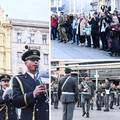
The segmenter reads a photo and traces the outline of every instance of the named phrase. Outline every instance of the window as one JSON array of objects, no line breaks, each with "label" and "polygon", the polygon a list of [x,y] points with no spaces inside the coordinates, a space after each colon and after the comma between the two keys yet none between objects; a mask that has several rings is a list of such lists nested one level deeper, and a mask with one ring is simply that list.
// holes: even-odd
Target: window
[{"label": "window", "polygon": [[20,63],[18,64],[22,63],[21,56],[22,56],[22,52],[17,52],[17,63]]},{"label": "window", "polygon": [[30,45],[31,43],[32,45],[35,41],[34,40],[35,34],[34,33],[30,33],[29,37],[28,37]]},{"label": "window", "polygon": [[17,43],[22,43],[22,33],[21,32],[17,32]]},{"label": "window", "polygon": [[44,54],[43,56],[44,60],[44,64],[47,65],[48,65],[48,54]]},{"label": "window", "polygon": [[47,44],[47,35],[45,34],[43,35],[42,36],[42,42],[44,45]]}]

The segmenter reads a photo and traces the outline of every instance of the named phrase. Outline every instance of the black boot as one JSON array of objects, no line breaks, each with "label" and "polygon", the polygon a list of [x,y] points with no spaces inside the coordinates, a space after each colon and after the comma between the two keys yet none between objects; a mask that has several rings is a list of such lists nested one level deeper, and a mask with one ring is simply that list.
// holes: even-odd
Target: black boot
[{"label": "black boot", "polygon": [[86,118],[89,118],[89,113],[86,113]]},{"label": "black boot", "polygon": [[86,112],[83,112],[82,116],[85,116]]}]

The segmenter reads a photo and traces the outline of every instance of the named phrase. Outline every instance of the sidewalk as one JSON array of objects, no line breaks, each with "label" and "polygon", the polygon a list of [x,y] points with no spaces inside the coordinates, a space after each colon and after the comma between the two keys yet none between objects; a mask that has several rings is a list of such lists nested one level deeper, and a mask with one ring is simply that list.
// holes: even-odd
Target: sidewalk
[{"label": "sidewalk", "polygon": [[120,59],[120,57],[112,57],[105,51],[100,50],[98,49],[90,48],[79,46],[75,45],[77,44],[65,43],[59,43],[59,41],[57,40],[52,40],[51,43],[51,58],[54,59]]}]

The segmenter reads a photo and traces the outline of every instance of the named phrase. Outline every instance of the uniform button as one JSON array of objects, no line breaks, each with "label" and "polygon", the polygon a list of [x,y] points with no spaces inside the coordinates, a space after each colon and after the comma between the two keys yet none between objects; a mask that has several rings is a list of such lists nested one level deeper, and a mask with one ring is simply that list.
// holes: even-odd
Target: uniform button
[{"label": "uniform button", "polygon": [[39,109],[36,109],[36,111],[39,111]]}]

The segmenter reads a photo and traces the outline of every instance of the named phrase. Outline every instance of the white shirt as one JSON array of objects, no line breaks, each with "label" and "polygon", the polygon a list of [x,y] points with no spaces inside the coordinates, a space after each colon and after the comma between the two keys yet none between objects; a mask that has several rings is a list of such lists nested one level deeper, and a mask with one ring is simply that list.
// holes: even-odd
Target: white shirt
[{"label": "white shirt", "polygon": [[31,76],[34,80],[34,74],[33,74],[29,72],[26,72]]}]

